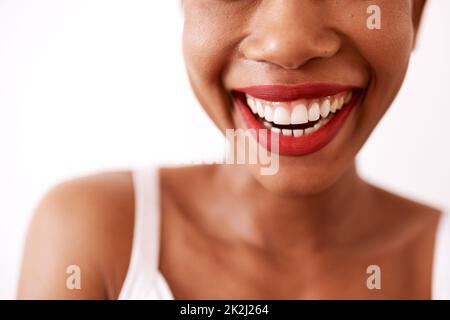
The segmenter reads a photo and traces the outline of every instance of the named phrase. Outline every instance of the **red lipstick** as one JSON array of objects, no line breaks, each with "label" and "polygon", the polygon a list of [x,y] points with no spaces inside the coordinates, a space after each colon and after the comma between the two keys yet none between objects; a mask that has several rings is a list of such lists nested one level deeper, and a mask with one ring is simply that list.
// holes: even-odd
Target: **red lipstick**
[{"label": "red lipstick", "polygon": [[358,88],[348,86],[329,84],[306,84],[304,85],[265,85],[234,89],[235,92],[248,94],[256,98],[268,101],[279,102],[293,101],[299,99],[311,99],[335,95],[339,93],[353,90]]},{"label": "red lipstick", "polygon": [[328,122],[316,131],[302,136],[297,137],[285,135],[268,130],[268,134],[255,137],[257,141],[264,147],[271,151],[272,134],[277,136],[279,143],[279,154],[285,156],[302,156],[314,153],[320,150],[332,141],[342,127],[354,108],[358,103],[362,94],[362,90],[351,86],[346,86],[327,84],[309,84],[300,86],[266,85],[235,89],[233,92],[234,101],[238,111],[247,128],[255,132],[260,132],[257,130],[266,128],[258,117],[250,109],[247,103],[246,94],[258,99],[274,102],[288,102],[300,99],[318,99],[337,95],[343,93],[352,91],[353,95],[350,101],[343,105],[342,108],[333,114]]}]

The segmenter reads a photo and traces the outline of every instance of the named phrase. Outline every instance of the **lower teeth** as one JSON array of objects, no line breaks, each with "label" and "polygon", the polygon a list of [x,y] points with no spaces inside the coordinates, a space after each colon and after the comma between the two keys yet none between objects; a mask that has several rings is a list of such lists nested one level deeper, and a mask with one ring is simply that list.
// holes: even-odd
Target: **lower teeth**
[{"label": "lower teeth", "polygon": [[274,125],[274,124],[261,119],[263,126],[267,129],[272,131],[272,132],[286,136],[292,136],[297,137],[306,136],[311,134],[317,131],[330,121],[330,119],[335,115],[331,113],[330,114],[327,118],[321,118],[315,125],[305,129],[293,129],[279,128]]}]

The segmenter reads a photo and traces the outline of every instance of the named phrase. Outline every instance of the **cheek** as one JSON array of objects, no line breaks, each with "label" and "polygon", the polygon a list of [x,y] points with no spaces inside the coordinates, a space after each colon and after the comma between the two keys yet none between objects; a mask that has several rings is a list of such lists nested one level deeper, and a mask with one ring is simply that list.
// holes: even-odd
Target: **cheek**
[{"label": "cheek", "polygon": [[338,20],[339,24],[335,27],[343,34],[347,37],[354,49],[354,51],[359,53],[373,74],[377,77],[385,77],[389,79],[394,79],[403,78],[403,75],[407,68],[413,44],[414,36],[414,31],[411,14],[411,5],[410,1],[402,0],[380,0],[378,3],[381,15],[381,29],[368,29],[367,22],[371,15],[366,11],[369,5],[366,3],[355,6]]},{"label": "cheek", "polygon": [[198,100],[210,117],[220,129],[232,128],[233,124],[230,112],[230,98],[222,83],[222,76],[229,62],[233,57],[235,48],[242,23],[236,18],[228,19],[228,14],[222,10],[215,10],[196,4],[190,4],[185,10],[185,15],[183,37],[183,51],[187,71],[192,88]]},{"label": "cheek", "polygon": [[357,29],[357,32],[353,32],[355,44],[358,44],[358,50],[370,66],[372,72],[376,79],[388,86],[391,85],[395,86],[403,80],[408,65],[414,38],[414,30],[411,17],[411,10],[409,2],[400,0],[380,3],[381,15],[381,29],[370,30],[367,26],[367,18],[370,14],[365,15],[365,20],[358,23],[361,27]]},{"label": "cheek", "polygon": [[409,21],[401,21],[389,27],[387,19],[385,19],[386,28],[376,31],[367,30],[365,39],[362,43],[360,50],[370,65],[373,73],[376,78],[382,81],[387,85],[400,81],[401,82],[408,66],[413,42],[413,31]]},{"label": "cheek", "polygon": [[207,83],[216,83],[220,77],[219,76],[224,68],[229,57],[230,51],[232,47],[230,43],[231,33],[228,22],[224,24],[222,15],[215,14],[203,9],[194,8],[185,10],[185,19],[183,37],[183,50],[187,68],[190,74],[199,81],[203,81]]},{"label": "cheek", "polygon": [[402,85],[408,68],[414,35],[410,19],[396,19],[390,16],[386,16],[383,21],[384,25],[382,29],[377,31],[367,31],[368,35],[360,51],[366,56],[366,61],[370,64],[372,81],[368,90],[365,121],[370,129],[374,128],[389,108],[397,95]]},{"label": "cheek", "polygon": [[[407,71],[414,40],[414,30],[412,22],[410,5],[408,1],[398,0],[394,1],[380,1],[381,15],[381,29],[370,30],[367,26],[367,19],[370,14],[353,14],[353,20],[341,21],[342,30],[348,37],[357,53],[361,58],[370,76],[370,82],[362,111],[362,120],[358,125],[366,128],[360,131],[367,135],[375,127],[392,103],[402,84]],[[365,12],[366,8],[359,8],[359,12]]]}]

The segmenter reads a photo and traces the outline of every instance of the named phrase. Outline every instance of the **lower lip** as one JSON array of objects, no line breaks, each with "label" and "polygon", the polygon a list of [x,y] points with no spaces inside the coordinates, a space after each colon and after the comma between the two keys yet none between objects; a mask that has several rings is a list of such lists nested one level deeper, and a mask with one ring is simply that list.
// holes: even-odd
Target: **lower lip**
[{"label": "lower lip", "polygon": [[320,150],[332,141],[344,124],[346,120],[357,103],[359,99],[360,94],[354,94],[352,100],[333,116],[328,123],[327,123],[317,131],[305,136],[297,137],[285,136],[281,134],[277,134],[272,132],[263,126],[261,122],[257,120],[249,108],[243,101],[242,97],[234,97],[235,104],[240,112],[245,124],[248,129],[254,129],[254,133],[261,129],[267,130],[267,135],[262,135],[256,134],[256,136],[258,143],[269,150],[271,150],[272,135],[276,135],[279,136],[279,154],[285,156],[302,156],[314,153]]}]

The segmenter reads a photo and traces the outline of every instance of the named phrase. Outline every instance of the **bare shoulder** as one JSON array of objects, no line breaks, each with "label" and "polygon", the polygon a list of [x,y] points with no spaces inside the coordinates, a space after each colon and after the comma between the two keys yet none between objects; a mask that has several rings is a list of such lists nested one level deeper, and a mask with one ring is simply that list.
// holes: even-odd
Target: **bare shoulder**
[{"label": "bare shoulder", "polygon": [[380,200],[379,204],[383,206],[386,209],[395,210],[406,214],[422,216],[440,216],[441,210],[433,205],[421,202],[415,199],[413,199],[399,193],[383,189],[377,186],[371,185],[371,188],[375,191],[376,197]]},{"label": "bare shoulder", "polygon": [[441,216],[442,211],[432,205],[415,200],[395,192],[389,191],[376,186],[371,185],[374,191],[375,199],[374,199],[377,204],[377,210],[382,221],[383,229],[394,234],[399,237],[408,240],[408,243],[415,243],[421,246],[429,246],[433,244],[437,226]]},{"label": "bare shoulder", "polygon": [[84,177],[62,183],[51,189],[40,202],[36,209],[28,231],[18,291],[18,298],[27,299],[98,299],[115,298],[125,277],[129,261],[133,231],[134,213],[134,193],[131,172],[110,172]]}]

